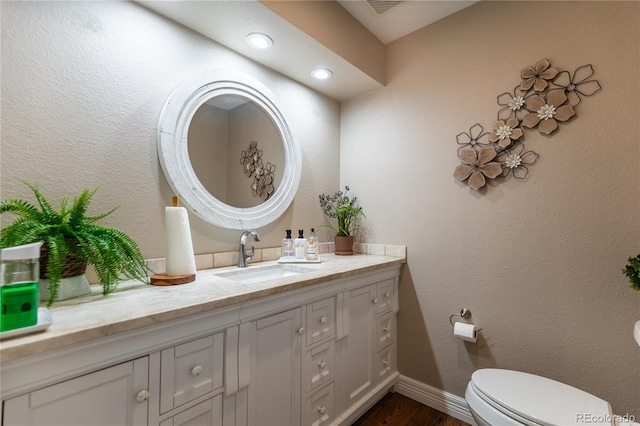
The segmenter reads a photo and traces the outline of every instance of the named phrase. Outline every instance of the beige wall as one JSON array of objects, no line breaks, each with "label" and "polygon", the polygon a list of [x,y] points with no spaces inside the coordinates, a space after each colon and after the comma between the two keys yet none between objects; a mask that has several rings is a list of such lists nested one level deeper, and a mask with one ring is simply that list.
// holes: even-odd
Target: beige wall
[{"label": "beige wall", "polygon": [[[257,246],[278,246],[285,228],[309,228],[323,222],[316,195],[336,190],[339,182],[350,185],[366,210],[369,242],[408,244],[409,262],[403,274],[399,331],[399,365],[402,373],[461,396],[473,370],[487,366],[512,368],[553,377],[610,400],[616,412],[640,415],[636,390],[640,381],[640,352],[631,335],[631,326],[640,316],[640,295],[629,289],[620,271],[628,256],[637,253],[640,236],[640,147],[638,3],[550,2],[483,2],[387,46],[389,86],[340,105],[130,2],[2,2],[2,93],[0,190],[2,199],[30,196],[21,181],[37,182],[54,202],[83,188],[101,186],[95,200],[95,213],[122,206],[105,224],[126,230],[139,242],[146,257],[163,257],[163,212],[172,195],[156,160],[155,131],[163,102],[180,82],[207,68],[235,68],[264,82],[281,97],[292,123],[292,133],[302,144],[303,170],[299,192],[291,208],[278,221],[259,230],[263,238]],[[528,131],[527,142],[541,156],[527,183],[508,181],[477,195],[452,178],[457,164],[455,135],[479,122],[489,129],[497,112],[496,95],[516,85],[520,69],[544,57],[567,70],[592,62],[604,90],[581,105],[577,118],[549,139]],[[196,253],[236,249],[238,232],[215,228],[190,215]],[[465,306],[485,330],[478,345],[467,345],[452,338],[448,317]]]},{"label": "beige wall", "polygon": [[236,161],[232,164],[228,161],[229,153],[229,111],[204,103],[195,111],[188,128],[187,144],[190,162],[197,177],[207,191],[217,198],[229,204],[228,197],[228,170],[235,169]]},{"label": "beige wall", "polygon": [[[101,223],[123,229],[139,243],[146,258],[164,257],[164,207],[171,204],[172,193],[162,174],[156,153],[156,129],[162,106],[175,86],[205,70],[216,68],[236,70],[259,80],[276,93],[289,119],[292,133],[301,145],[304,174],[299,188],[301,194],[279,220],[258,230],[262,238],[257,247],[279,246],[286,229],[317,227],[325,221],[316,196],[338,187],[339,169],[339,103],[300,85],[134,3],[128,2],[1,2],[1,65],[1,195],[2,199],[31,197],[22,181],[36,182],[56,206],[64,196],[79,194],[83,188],[101,187],[94,200],[92,211],[96,213],[120,206],[116,212]],[[195,254],[237,250],[239,231],[219,229],[190,214]],[[12,219],[2,215],[3,226]]]},{"label": "beige wall", "polygon": [[[361,200],[369,221],[369,240],[408,245],[408,264],[401,284],[399,324],[399,369],[403,374],[461,396],[473,370],[483,367],[509,368],[544,375],[584,389],[610,402],[616,413],[640,415],[640,349],[632,338],[632,326],[640,317],[640,295],[629,288],[621,270],[628,256],[638,254],[640,237],[640,50],[640,3],[636,2],[482,2],[388,45],[387,87],[343,103],[341,130],[341,182],[349,184]],[[543,58],[571,72],[581,65],[592,63],[603,90],[580,105],[575,119],[550,138],[526,131],[526,146],[541,155],[527,182],[511,180],[478,193],[452,178],[458,163],[456,137],[477,122],[491,130],[498,108],[496,96],[518,85],[520,70]],[[473,312],[473,320],[483,328],[479,344],[469,344],[453,339],[449,316],[465,307]]]}]

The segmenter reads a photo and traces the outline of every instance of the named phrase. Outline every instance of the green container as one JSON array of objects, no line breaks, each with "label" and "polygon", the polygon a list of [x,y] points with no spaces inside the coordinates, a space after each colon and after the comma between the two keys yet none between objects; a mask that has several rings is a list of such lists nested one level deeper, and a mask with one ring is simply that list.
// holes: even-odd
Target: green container
[{"label": "green container", "polygon": [[39,294],[37,281],[7,285],[0,287],[0,298],[2,309],[0,320],[0,332],[36,325],[37,321],[38,304]]},{"label": "green container", "polygon": [[38,312],[39,290],[38,282],[39,276],[39,261],[41,242],[21,246],[8,248],[0,250],[0,303],[1,307],[0,324],[0,332],[3,332],[36,325],[38,320]]}]

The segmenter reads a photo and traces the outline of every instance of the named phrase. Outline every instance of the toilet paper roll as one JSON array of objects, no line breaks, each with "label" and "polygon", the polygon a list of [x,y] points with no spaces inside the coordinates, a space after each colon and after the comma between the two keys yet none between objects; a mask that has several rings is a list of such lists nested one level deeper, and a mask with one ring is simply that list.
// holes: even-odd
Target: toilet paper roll
[{"label": "toilet paper roll", "polygon": [[194,254],[187,211],[184,207],[165,207],[165,224],[166,274],[170,276],[180,275],[195,274],[196,270]]},{"label": "toilet paper roll", "polygon": [[477,334],[478,330],[476,325],[459,322],[455,322],[454,327],[454,337],[455,337],[464,341],[475,343],[477,340]]}]

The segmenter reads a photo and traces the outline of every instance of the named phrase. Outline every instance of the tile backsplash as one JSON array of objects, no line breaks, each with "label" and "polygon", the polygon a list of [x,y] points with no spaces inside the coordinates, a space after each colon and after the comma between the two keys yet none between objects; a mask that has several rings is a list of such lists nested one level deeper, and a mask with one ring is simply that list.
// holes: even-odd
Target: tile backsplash
[{"label": "tile backsplash", "polygon": [[[196,270],[200,270],[224,267],[233,266],[238,264],[238,251],[201,254],[195,255]],[[383,255],[395,257],[406,257],[406,246],[364,243],[356,243],[353,248],[356,253],[376,255]],[[249,263],[278,260],[281,256],[281,247],[271,247],[269,248],[256,248],[254,257]],[[166,270],[166,265],[165,258],[147,259],[149,268],[155,272],[162,272]],[[319,254],[332,253],[335,249],[333,242],[319,243]]]}]

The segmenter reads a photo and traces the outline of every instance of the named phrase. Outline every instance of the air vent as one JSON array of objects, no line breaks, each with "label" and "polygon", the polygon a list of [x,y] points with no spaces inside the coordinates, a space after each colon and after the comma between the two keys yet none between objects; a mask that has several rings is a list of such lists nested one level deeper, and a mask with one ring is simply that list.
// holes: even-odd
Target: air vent
[{"label": "air vent", "polygon": [[376,15],[381,15],[387,12],[393,8],[397,6],[406,2],[406,0],[395,0],[397,1],[389,0],[365,0],[366,2],[372,9]]}]

